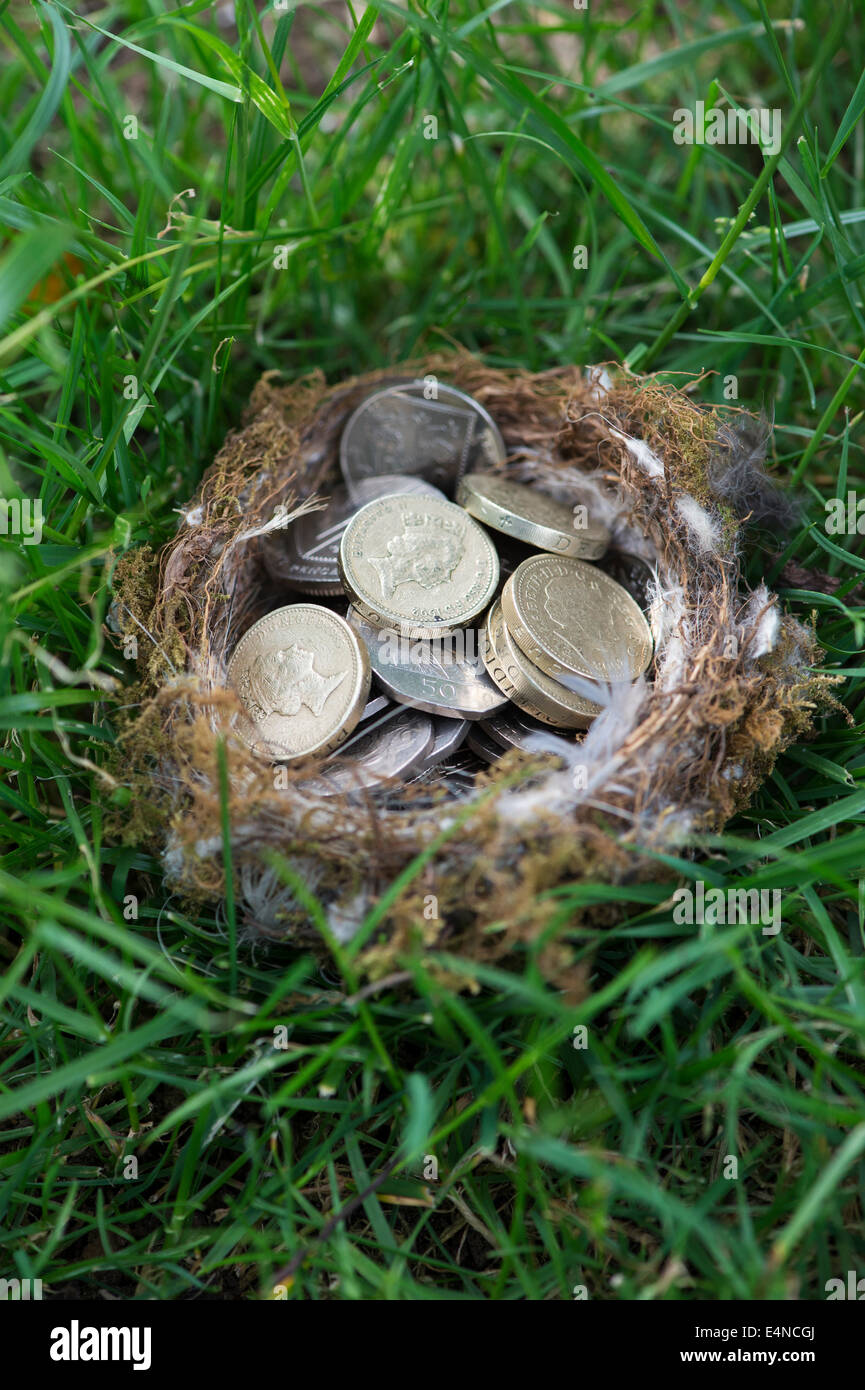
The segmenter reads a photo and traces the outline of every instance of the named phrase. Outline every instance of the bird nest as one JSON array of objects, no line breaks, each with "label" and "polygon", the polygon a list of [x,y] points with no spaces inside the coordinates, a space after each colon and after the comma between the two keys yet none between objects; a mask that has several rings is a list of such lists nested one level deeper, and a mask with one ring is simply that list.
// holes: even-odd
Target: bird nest
[{"label": "bird nest", "polygon": [[[263,613],[304,596],[278,591],[263,562],[263,539],[321,501],[339,480],[339,440],[345,420],[385,373],[328,386],[318,372],[287,385],[270,372],[255,386],[242,429],[230,434],[182,516],[177,535],[156,555],[147,546],[123,556],[115,570],[114,624],[127,652],[137,656],[138,686],[119,732],[117,773],[132,790],[121,821],[125,839],[159,845],[169,882],[189,898],[225,898],[227,842],[238,915],[248,940],[349,941],[365,923],[360,965],[372,976],[386,974],[409,949],[443,948],[493,960],[531,946],[545,974],[563,983],[570,967],[569,928],[552,888],[581,878],[615,884],[658,875],[657,851],[682,854],[700,833],[716,832],[747,803],[782,751],[830,704],[829,681],[810,670],[819,655],[811,630],[784,613],[764,585],[743,591],[739,559],[744,515],[778,516],[788,507],[762,472],[768,428],[742,411],[710,409],[692,399],[699,382],[677,388],[656,378],[565,367],[538,374],[493,369],[462,353],[411,362],[399,374],[434,377],[468,392],[489,411],[506,441],[508,474],[572,505],[586,503],[612,530],[612,551],[639,558],[648,568],[647,612],[655,641],[654,667],[631,686],[606,689],[601,713],[585,734],[569,735],[565,759],[546,750],[543,737],[460,782],[445,777],[324,797],[310,792],[310,763],[272,767],[224,733],[237,699],[227,687],[226,668],[237,640]],[[586,910],[593,925],[612,920],[616,904]]]}]

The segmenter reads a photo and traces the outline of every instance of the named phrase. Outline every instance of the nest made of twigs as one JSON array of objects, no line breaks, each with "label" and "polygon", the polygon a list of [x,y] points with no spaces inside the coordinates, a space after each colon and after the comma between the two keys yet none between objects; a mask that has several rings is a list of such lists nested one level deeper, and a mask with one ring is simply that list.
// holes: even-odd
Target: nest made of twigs
[{"label": "nest made of twigs", "polygon": [[659,871],[643,851],[682,849],[697,832],[716,831],[749,799],[780,753],[831,701],[827,680],[810,671],[819,653],[810,630],[783,612],[765,586],[741,593],[739,558],[742,513],[786,508],[761,471],[768,429],[743,412],[703,408],[684,390],[647,378],[565,367],[538,374],[493,369],[464,354],[449,353],[329,387],[318,372],[285,386],[270,372],[255,387],[242,428],[230,434],[182,517],[176,537],[156,556],[146,548],[124,556],[116,570],[115,625],[138,642],[138,711],[121,734],[123,777],[137,793],[123,820],[127,839],[156,838],[170,879],[187,895],[220,898],[224,885],[218,745],[235,698],[226,688],[226,667],[236,641],[264,612],[304,596],[276,592],[261,560],[262,538],[337,485],[340,433],[350,413],[384,375],[432,375],[473,395],[494,417],[506,442],[509,473],[571,503],[588,502],[612,528],[613,547],[642,558],[652,570],[649,613],[656,645],[652,677],[607,693],[604,711],[573,748],[572,765],[564,768],[543,753],[509,753],[457,797],[435,779],[423,786],[315,800],[308,795],[309,767],[272,768],[229,738],[227,749],[232,868],[246,932],[257,940],[320,937],[311,924],[309,893],[315,895],[336,938],[345,942],[393,879],[422,851],[424,864],[389,905],[363,958],[369,972],[384,972],[411,941],[463,950],[477,957],[499,957],[545,933],[544,968],[561,980],[569,959],[565,931],[549,932],[554,906],[544,891],[584,876],[614,883]]}]

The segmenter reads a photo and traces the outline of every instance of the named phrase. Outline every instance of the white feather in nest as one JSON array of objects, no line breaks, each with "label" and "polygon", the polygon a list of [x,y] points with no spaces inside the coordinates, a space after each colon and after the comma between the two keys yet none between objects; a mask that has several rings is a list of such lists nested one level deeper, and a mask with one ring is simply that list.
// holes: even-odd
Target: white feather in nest
[{"label": "white feather in nest", "polygon": [[586,381],[590,384],[595,401],[599,406],[603,404],[614,384],[613,379],[605,367],[589,367],[584,374]]},{"label": "white feather in nest", "polygon": [[763,581],[749,596],[745,611],[738,625],[744,651],[745,664],[749,665],[775,648],[780,631],[780,617],[777,606]]},{"label": "white feather in nest", "polygon": [[370,910],[371,902],[369,895],[362,889],[344,903],[333,903],[327,910],[328,924],[333,935],[340,944],[346,944],[351,941]]},{"label": "white feather in nest", "polygon": [[327,505],[327,499],[313,495],[289,511],[283,506],[277,506],[269,520],[256,527],[248,529],[238,534],[231,543],[232,547],[244,544],[251,540],[271,533],[276,530],[283,530],[301,517],[309,513],[325,509]]},{"label": "white feather in nest", "polygon": [[[630,435],[616,427],[611,419],[600,408],[596,411],[585,411],[577,416],[568,416],[571,424],[578,424],[593,416],[599,418],[603,423],[610,437],[624,444],[630,454],[647,477],[658,480],[663,479],[665,475],[664,464],[644,440]],[[608,385],[612,384],[608,375],[603,371],[598,377],[592,377],[595,396],[599,406],[603,405],[608,391]]]},{"label": "white feather in nest", "polygon": [[698,555],[704,557],[718,554],[722,548],[723,534],[719,517],[715,516],[690,495],[684,494],[676,499],[675,508],[687,529],[690,548]]},{"label": "white feather in nest", "polygon": [[245,861],[241,866],[237,888],[238,902],[245,914],[255,923],[266,930],[277,931],[283,928],[291,910],[298,906],[295,896],[291,889],[280,880],[273,869]]},{"label": "white feather in nest", "polygon": [[566,768],[545,775],[530,786],[503,791],[497,800],[497,813],[512,824],[528,821],[540,814],[566,815],[579,805],[606,806],[597,797],[597,789],[603,784],[610,792],[628,794],[628,783],[638,771],[636,764],[626,764],[621,755],[622,745],[637,726],[640,710],[647,695],[648,685],[643,677],[632,683],[595,684],[567,677],[567,687],[601,705],[602,709],[580,741],[562,743],[563,734],[552,736],[543,731],[531,734],[524,744],[529,752],[553,752],[565,760]]},{"label": "white feather in nest", "polygon": [[171,831],[161,855],[164,875],[167,883],[172,884],[178,884],[182,881],[185,869],[185,851],[175,831]]},{"label": "white feather in nest", "polygon": [[659,576],[649,584],[649,604],[648,619],[655,643],[656,683],[660,689],[667,691],[676,688],[681,682],[684,674],[687,655],[691,644],[688,639],[685,593],[683,586],[677,580],[669,579],[665,583]]},{"label": "white feather in nest", "polygon": [[624,444],[635,461],[648,478],[664,479],[664,466],[662,462],[645,441],[628,435],[614,427],[606,420],[610,434]]},{"label": "white feather in nest", "polygon": [[[246,860],[242,866],[237,887],[238,903],[248,919],[253,933],[263,928],[276,936],[285,930],[286,923],[292,915],[306,913],[305,906],[291,886],[283,882],[274,870]],[[370,910],[372,899],[364,887],[343,901],[328,901],[333,895],[327,888],[322,864],[306,856],[292,856],[286,861],[322,905],[330,930],[337,941],[344,945],[351,941]]]},{"label": "white feather in nest", "polygon": [[[285,884],[273,868],[246,860],[241,864],[237,888],[239,903],[254,924],[278,932],[292,913],[306,911],[291,885]],[[308,857],[294,857],[286,861],[313,896],[318,896],[323,883],[323,865]]]}]

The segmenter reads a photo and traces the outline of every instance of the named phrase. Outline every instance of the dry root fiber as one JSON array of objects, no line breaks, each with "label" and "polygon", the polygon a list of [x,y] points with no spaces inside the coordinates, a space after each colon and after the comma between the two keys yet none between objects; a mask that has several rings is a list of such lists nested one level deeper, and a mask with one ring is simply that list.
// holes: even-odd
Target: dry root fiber
[{"label": "dry root fiber", "polygon": [[[750,797],[784,747],[808,730],[816,711],[832,702],[827,681],[809,670],[819,654],[810,631],[782,612],[765,586],[741,594],[737,548],[742,514],[778,515],[788,508],[761,472],[768,428],[744,413],[709,410],[659,380],[567,367],[535,375],[487,368],[469,355],[435,355],[399,368],[399,374],[431,375],[471,393],[490,411],[504,435],[511,474],[569,502],[598,508],[613,530],[613,545],[648,562],[656,657],[651,679],[606,694],[604,711],[581,741],[573,740],[571,767],[552,762],[539,735],[537,754],[511,753],[460,796],[439,784],[315,800],[304,785],[310,767],[273,769],[228,739],[227,751],[232,860],[246,933],[254,939],[320,939],[311,925],[305,890],[319,898],[335,937],[346,942],[400,871],[425,850],[423,865],[387,911],[362,960],[371,975],[385,974],[406,945],[420,942],[491,959],[543,938],[542,967],[562,983],[569,957],[547,890],[583,876],[618,884],[658,870],[644,850],[682,848],[697,831],[717,831]],[[287,386],[268,373],[253,393],[243,428],[229,436],[182,518],[177,535],[157,557],[145,549],[123,558],[117,569],[115,616],[120,630],[139,639],[139,703],[121,739],[124,779],[132,766],[135,792],[125,833],[157,837],[169,876],[186,895],[221,897],[224,881],[217,744],[226,711],[236,707],[223,682],[232,647],[257,617],[295,596],[275,589],[260,560],[260,537],[294,519],[339,481],[338,442],[347,416],[380,379],[376,373],[329,388],[317,373]]]}]

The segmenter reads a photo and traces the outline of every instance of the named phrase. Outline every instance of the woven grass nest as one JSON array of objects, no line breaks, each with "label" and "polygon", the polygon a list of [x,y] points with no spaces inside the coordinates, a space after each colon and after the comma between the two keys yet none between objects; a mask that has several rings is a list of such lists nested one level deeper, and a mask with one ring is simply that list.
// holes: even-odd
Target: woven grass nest
[{"label": "woven grass nest", "polygon": [[[225,892],[219,743],[236,698],[226,687],[226,667],[235,643],[264,612],[304,597],[276,590],[262,562],[262,537],[322,499],[339,480],[339,439],[347,417],[384,376],[430,376],[470,393],[489,411],[505,438],[508,473],[572,504],[587,503],[612,527],[612,546],[647,561],[655,660],[645,679],[607,692],[604,710],[585,735],[572,736],[572,766],[564,767],[543,750],[509,752],[459,796],[440,783],[317,799],[309,795],[309,765],[273,768],[229,738],[225,746],[233,880],[242,928],[248,940],[322,943],[321,916],[338,941],[347,942],[378,902],[380,918],[358,960],[372,979],[388,973],[407,948],[442,948],[478,959],[503,959],[531,942],[543,972],[564,988],[577,988],[566,921],[550,888],[584,878],[613,884],[659,876],[659,861],[645,850],[683,853],[695,833],[717,831],[747,802],[781,753],[831,701],[827,681],[810,670],[820,654],[810,629],[783,613],[764,585],[742,592],[739,561],[743,516],[786,511],[761,468],[769,429],[745,412],[701,406],[698,381],[676,388],[653,377],[565,367],[537,374],[490,368],[464,353],[435,355],[330,387],[318,372],[286,386],[271,372],[254,389],[242,428],[230,434],[182,516],[177,535],[156,555],[147,546],[122,557],[115,572],[115,627],[138,642],[138,687],[121,733],[117,767],[133,794],[122,818],[125,839],[159,845],[168,879],[183,896],[219,900]],[[593,926],[615,920],[616,903],[586,910]],[[420,853],[422,862],[397,894],[382,895]],[[310,912],[310,893],[324,912]]]}]

